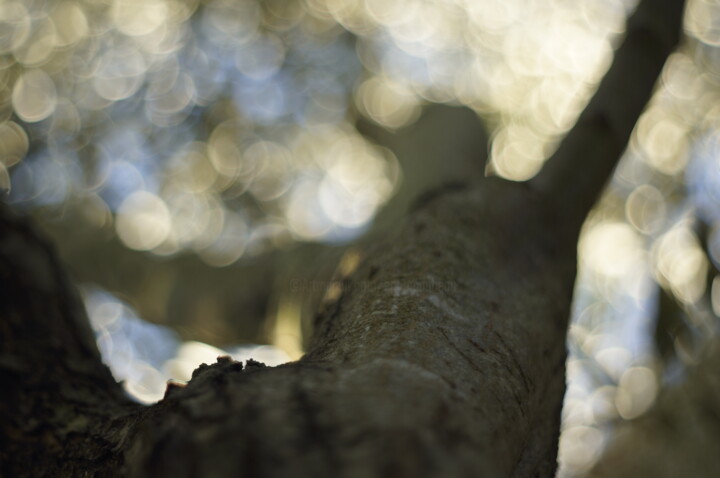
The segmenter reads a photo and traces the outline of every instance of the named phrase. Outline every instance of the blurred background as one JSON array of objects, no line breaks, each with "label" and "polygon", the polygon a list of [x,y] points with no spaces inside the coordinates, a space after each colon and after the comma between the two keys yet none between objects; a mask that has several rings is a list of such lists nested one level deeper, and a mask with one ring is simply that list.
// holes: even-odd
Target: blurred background
[{"label": "blurred background", "polygon": [[[213,362],[220,353],[277,364],[300,357],[308,324],[330,278],[351,268],[360,258],[356,245],[388,233],[420,192],[446,181],[495,174],[515,181],[533,177],[572,125],[610,63],[635,0],[155,0],[1,0],[0,5],[0,185],[15,208],[33,216],[55,243],[82,289],[103,357],[131,394],[147,404],[162,398],[166,379],[187,380],[198,363]],[[579,245],[580,265],[569,344],[568,387],[561,444],[561,477],[586,476],[612,443],[658,402],[664,392],[710,376],[704,361],[714,346],[720,293],[720,1],[690,0],[685,25],[688,41],[667,63],[661,87],[639,122],[630,145],[608,191],[587,222]]]}]

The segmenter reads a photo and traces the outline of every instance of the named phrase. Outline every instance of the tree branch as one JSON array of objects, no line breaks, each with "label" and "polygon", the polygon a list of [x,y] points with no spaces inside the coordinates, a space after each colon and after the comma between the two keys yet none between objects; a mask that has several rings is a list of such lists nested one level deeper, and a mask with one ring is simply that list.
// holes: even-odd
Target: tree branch
[{"label": "tree branch", "polygon": [[318,321],[315,341],[308,355],[299,362],[273,368],[224,361],[198,369],[187,387],[170,387],[163,402],[147,408],[128,403],[99,360],[80,303],[67,284],[49,248],[19,221],[0,216],[3,233],[0,252],[19,258],[3,262],[2,277],[9,285],[3,301],[2,344],[14,344],[0,353],[4,384],[0,414],[1,472],[9,476],[44,473],[70,477],[94,472],[103,476],[194,476],[355,476],[362,477],[391,476],[551,476],[554,472],[560,413],[564,388],[565,334],[574,277],[574,237],[563,233],[539,194],[522,185],[488,177],[479,185],[435,197],[417,211],[396,237],[382,245],[354,274],[347,291]]},{"label": "tree branch", "polygon": [[[117,435],[123,428],[113,426],[117,419],[136,408],[125,395],[101,360],[82,302],[58,263],[54,251],[21,219],[10,214],[4,204],[0,204],[0,384],[0,447],[0,473],[4,476],[22,476],[32,469],[63,470],[63,453],[74,455],[74,459],[95,462],[94,467],[101,468],[118,459],[118,454],[109,453],[104,440],[117,442]],[[30,452],[20,457],[11,456],[25,447]]]},{"label": "tree branch", "polygon": [[555,202],[557,210],[570,221],[581,222],[594,204],[620,158],[638,118],[652,94],[654,85],[668,56],[675,48],[680,38],[684,0],[644,0],[628,22],[626,38],[616,54],[611,67],[600,84],[596,93],[568,135],[537,176],[531,180],[532,186],[546,193]]}]

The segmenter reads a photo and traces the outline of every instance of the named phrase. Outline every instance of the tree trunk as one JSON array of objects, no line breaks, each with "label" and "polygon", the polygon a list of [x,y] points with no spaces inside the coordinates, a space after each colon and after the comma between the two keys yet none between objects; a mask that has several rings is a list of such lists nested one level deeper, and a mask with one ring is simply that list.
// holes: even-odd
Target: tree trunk
[{"label": "tree trunk", "polygon": [[565,384],[565,337],[575,273],[575,247],[580,226],[620,155],[666,57],[677,41],[682,4],[679,0],[645,1],[631,23],[626,41],[595,97],[569,137],[535,182],[513,183],[494,178],[438,190],[424,197],[399,233],[369,253],[333,301],[318,315],[314,340],[307,355],[297,362],[271,368],[251,361],[244,366],[225,357],[197,369],[187,386],[169,385],[164,400],[147,408],[128,401],[100,359],[80,301],[46,242],[3,207],[0,211],[0,338],[0,441],[0,472],[5,476],[97,476],[400,477],[552,477],[555,471],[560,415]]}]

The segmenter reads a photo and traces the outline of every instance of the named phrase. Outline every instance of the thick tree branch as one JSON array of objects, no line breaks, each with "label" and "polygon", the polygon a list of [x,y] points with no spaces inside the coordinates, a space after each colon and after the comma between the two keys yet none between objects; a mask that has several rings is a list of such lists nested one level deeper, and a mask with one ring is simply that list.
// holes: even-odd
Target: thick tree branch
[{"label": "thick tree branch", "polygon": [[[227,361],[199,370],[186,388],[171,387],[163,401],[147,409],[127,403],[98,358],[82,310],[46,245],[13,218],[3,218],[5,250],[20,258],[5,265],[3,277],[13,292],[4,296],[3,344],[15,344],[2,352],[3,378],[12,386],[4,391],[0,433],[3,440],[2,472],[15,476],[25,471],[73,475],[93,471],[104,475],[161,476],[178,470],[176,476],[470,476],[551,476],[554,470],[560,407],[564,390],[565,333],[574,276],[574,235],[555,222],[542,197],[524,185],[488,178],[479,186],[439,196],[421,208],[393,240],[380,247],[356,273],[337,303],[319,318],[315,343],[303,361],[276,368],[246,367]],[[29,453],[43,456],[28,465]],[[39,444],[50,441],[55,445],[46,450]],[[33,269],[36,259],[43,269]]]},{"label": "thick tree branch", "polygon": [[[488,177],[479,187],[457,190],[432,200],[416,213],[397,239],[372,252],[350,282],[338,306],[321,315],[316,323],[318,335],[305,360],[357,365],[385,359],[431,375],[448,385],[458,397],[454,409],[472,411],[465,419],[474,424],[471,431],[477,451],[475,460],[498,471],[496,476],[525,476],[531,470],[554,470],[554,441],[546,439],[557,429],[564,386],[565,334],[575,271],[574,235],[557,223],[541,197],[526,187]],[[489,436],[498,437],[493,445],[483,441]]]},{"label": "thick tree branch", "polygon": [[596,93],[568,135],[540,172],[531,182],[533,186],[553,197],[558,211],[571,221],[582,221],[594,204],[620,158],[638,118],[650,98],[655,83],[668,55],[674,50],[680,38],[684,0],[647,0],[642,2],[628,22],[626,39],[616,53],[611,67],[600,84]]}]

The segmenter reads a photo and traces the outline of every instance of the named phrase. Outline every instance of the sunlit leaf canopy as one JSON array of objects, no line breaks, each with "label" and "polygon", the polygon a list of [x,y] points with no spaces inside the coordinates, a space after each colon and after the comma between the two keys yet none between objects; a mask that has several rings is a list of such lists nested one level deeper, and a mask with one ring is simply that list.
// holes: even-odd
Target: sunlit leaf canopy
[{"label": "sunlit leaf canopy", "polygon": [[[75,208],[97,228],[111,228],[126,247],[164,257],[190,251],[212,266],[226,266],[295,241],[345,241],[360,235],[403,179],[394,154],[360,134],[355,126],[361,118],[398,132],[418,118],[425,104],[435,102],[463,105],[481,114],[493,132],[490,170],[513,181],[533,177],[573,123],[611,61],[613,48],[621,41],[625,18],[637,2],[626,0],[281,0],[151,0],[5,1],[0,4],[0,185],[19,208]],[[650,407],[661,384],[678,378],[678,365],[693,360],[704,338],[714,331],[720,307],[720,128],[720,2],[708,0],[689,0],[686,20],[687,44],[670,59],[654,101],[638,123],[629,148],[607,194],[586,224],[579,247],[580,269],[570,341],[569,384],[560,454],[566,476],[579,475],[597,460],[609,435],[604,424],[617,418],[634,418]],[[168,350],[142,354],[142,335],[161,343],[165,328],[146,334],[127,307],[110,295],[92,288],[87,294],[88,308],[107,360],[137,366],[119,373],[142,398],[157,399],[163,377],[185,378],[197,361],[218,351],[196,343],[179,344],[174,336],[167,336]],[[674,358],[660,366],[652,333],[663,293],[683,317],[683,332],[669,337]]]}]

